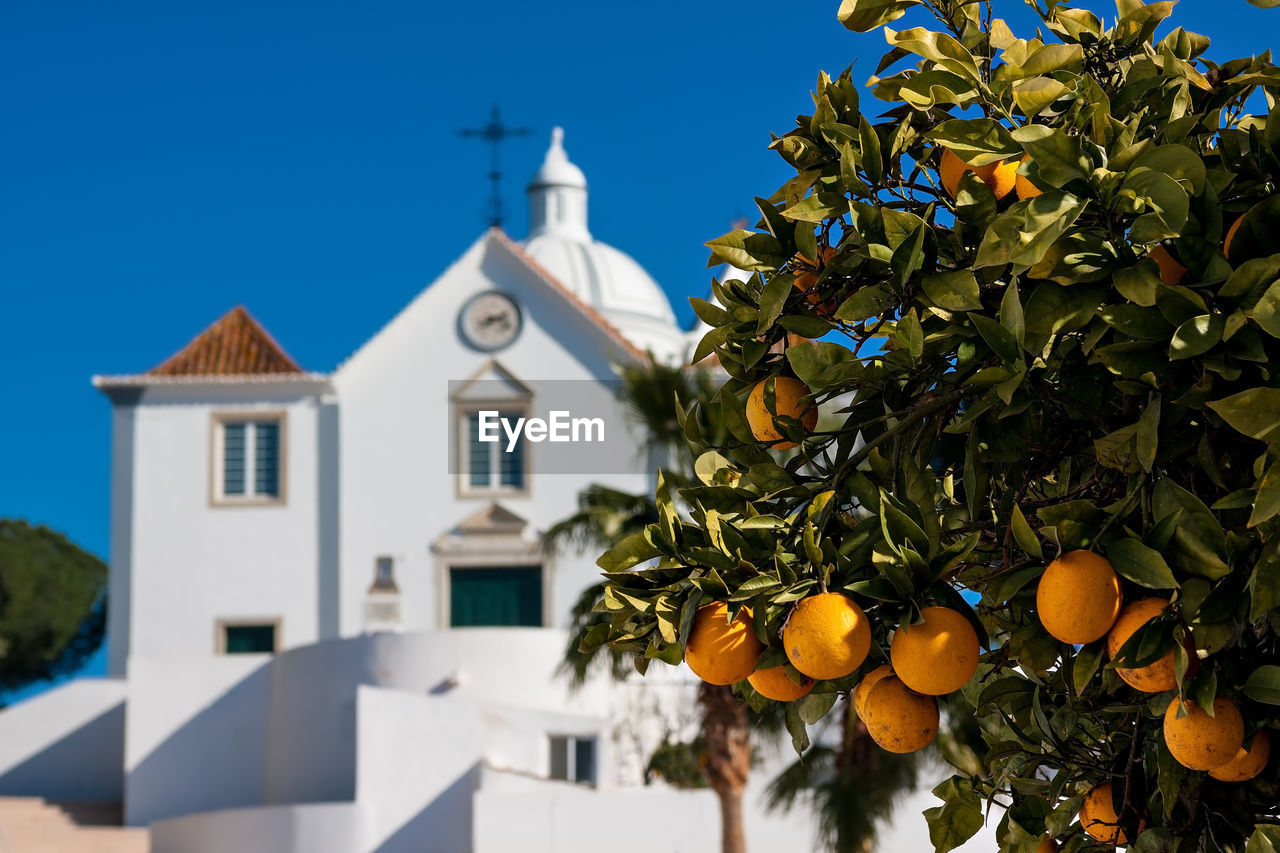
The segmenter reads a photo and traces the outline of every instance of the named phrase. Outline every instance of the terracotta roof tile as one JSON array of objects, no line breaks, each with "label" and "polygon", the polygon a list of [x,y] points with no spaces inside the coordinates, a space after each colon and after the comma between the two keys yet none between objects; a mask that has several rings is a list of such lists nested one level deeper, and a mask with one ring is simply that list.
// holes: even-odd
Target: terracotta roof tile
[{"label": "terracotta roof tile", "polygon": [[150,371],[148,375],[172,376],[284,374],[304,372],[251,316],[243,306],[236,306],[195,338],[181,350]]}]

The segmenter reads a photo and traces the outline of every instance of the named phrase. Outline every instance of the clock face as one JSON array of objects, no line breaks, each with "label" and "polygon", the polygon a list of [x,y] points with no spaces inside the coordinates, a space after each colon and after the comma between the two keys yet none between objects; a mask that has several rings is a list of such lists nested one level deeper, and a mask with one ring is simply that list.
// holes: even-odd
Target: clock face
[{"label": "clock face", "polygon": [[515,339],[521,330],[522,314],[517,304],[509,295],[496,291],[487,291],[476,295],[464,305],[459,318],[460,329],[467,342],[477,349],[491,351],[507,346]]}]

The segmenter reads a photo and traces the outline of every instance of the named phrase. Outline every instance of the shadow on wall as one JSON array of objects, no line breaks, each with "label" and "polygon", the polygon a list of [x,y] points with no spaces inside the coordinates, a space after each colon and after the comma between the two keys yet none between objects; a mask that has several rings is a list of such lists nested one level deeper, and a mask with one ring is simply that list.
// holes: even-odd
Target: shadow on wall
[{"label": "shadow on wall", "polygon": [[37,796],[49,800],[94,801],[120,801],[123,797],[125,704],[121,702],[0,775],[0,796]]},{"label": "shadow on wall", "polygon": [[452,853],[472,849],[473,796],[480,784],[482,766],[478,761],[422,810],[412,817],[377,847],[374,853]]},{"label": "shadow on wall", "polygon": [[267,747],[263,722],[267,716],[269,665],[255,669],[191,718],[183,722],[177,730],[153,749],[128,775],[126,782],[126,817],[128,825],[145,825],[153,821],[204,811],[262,805]]}]

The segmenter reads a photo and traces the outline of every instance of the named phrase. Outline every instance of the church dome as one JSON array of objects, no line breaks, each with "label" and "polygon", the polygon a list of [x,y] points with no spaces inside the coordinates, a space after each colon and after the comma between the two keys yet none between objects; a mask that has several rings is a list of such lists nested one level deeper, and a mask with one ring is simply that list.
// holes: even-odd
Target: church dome
[{"label": "church dome", "polygon": [[641,350],[651,350],[658,359],[669,361],[683,357],[683,339],[667,296],[642,266],[624,252],[593,239],[587,227],[587,182],[581,170],[569,160],[563,146],[563,130],[555,127],[545,159],[528,186],[530,233],[524,244],[525,252],[582,300],[595,309]]}]

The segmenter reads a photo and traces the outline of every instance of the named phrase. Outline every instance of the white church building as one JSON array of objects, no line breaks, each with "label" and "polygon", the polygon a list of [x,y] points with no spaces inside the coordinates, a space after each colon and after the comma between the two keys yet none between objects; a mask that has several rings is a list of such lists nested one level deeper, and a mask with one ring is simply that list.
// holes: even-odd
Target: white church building
[{"label": "white church building", "polygon": [[[569,853],[607,847],[616,853],[719,849],[719,809],[713,793],[642,784],[648,752],[666,735],[688,738],[696,728],[695,681],[685,669],[657,666],[634,683],[597,678],[575,693],[558,673],[571,603],[599,576],[591,553],[548,556],[540,533],[575,510],[578,491],[598,480],[631,492],[653,488],[651,467],[626,432],[615,437],[606,470],[573,469],[562,450],[528,432],[515,446],[478,440],[475,429],[484,412],[554,421],[557,389],[597,407],[590,413],[614,433],[627,419],[610,386],[616,365],[647,357],[682,360],[690,347],[661,288],[631,257],[593,239],[588,229],[586,179],[565,155],[559,130],[528,188],[531,232],[521,243],[490,229],[371,339],[329,374],[302,369],[243,308],[235,308],[167,360],[145,373],[93,377],[111,405],[112,435],[109,674],[105,679],[78,679],[0,712],[0,795],[121,803],[126,825],[150,827],[152,853],[507,853]],[[748,791],[747,836],[754,849],[812,849],[813,817],[807,810],[767,815],[758,798],[776,760],[766,760]]]}]

